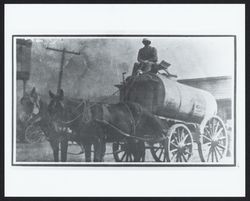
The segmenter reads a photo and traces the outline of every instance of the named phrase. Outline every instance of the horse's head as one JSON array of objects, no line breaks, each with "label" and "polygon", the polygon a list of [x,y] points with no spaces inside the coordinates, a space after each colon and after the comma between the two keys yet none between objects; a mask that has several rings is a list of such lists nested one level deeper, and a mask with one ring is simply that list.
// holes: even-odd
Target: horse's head
[{"label": "horse's head", "polygon": [[35,88],[34,86],[30,93],[25,93],[25,94],[21,99],[20,101],[22,106],[23,110],[27,116],[36,115],[40,112],[40,97],[37,93]]},{"label": "horse's head", "polygon": [[60,89],[58,94],[54,94],[53,92],[49,91],[50,101],[49,105],[48,106],[48,112],[51,117],[59,119],[62,118],[64,111],[65,107],[63,102],[64,98],[64,93],[62,89]]}]

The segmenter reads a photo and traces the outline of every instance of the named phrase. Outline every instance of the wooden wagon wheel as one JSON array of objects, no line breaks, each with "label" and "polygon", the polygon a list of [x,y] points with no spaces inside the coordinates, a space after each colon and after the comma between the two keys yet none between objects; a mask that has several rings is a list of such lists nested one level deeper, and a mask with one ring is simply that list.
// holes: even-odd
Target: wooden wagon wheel
[{"label": "wooden wagon wheel", "polygon": [[40,143],[44,141],[45,141],[46,137],[44,133],[39,126],[36,126],[32,124],[28,126],[25,131],[25,140],[30,143]]},{"label": "wooden wagon wheel", "polygon": [[[117,141],[113,143],[113,155],[116,162],[144,162],[145,160],[145,146],[144,142],[133,143],[126,141],[128,140],[125,140],[121,141]],[[137,150],[135,150],[137,155],[136,157],[133,151],[136,147]]]},{"label": "wooden wagon wheel", "polygon": [[188,162],[190,159],[193,153],[193,140],[192,135],[188,127],[183,124],[174,124],[174,125],[170,127],[167,134],[168,138],[166,145],[166,160],[169,162]]},{"label": "wooden wagon wheel", "polygon": [[208,120],[200,136],[200,141],[198,144],[198,149],[201,161],[204,162],[219,162],[225,155],[227,151],[228,142],[226,129],[224,124],[222,120],[217,116],[214,116]]},{"label": "wooden wagon wheel", "polygon": [[165,151],[166,151],[165,147],[165,143],[163,142],[158,142],[156,143],[155,143],[151,145],[150,146],[150,150],[151,154],[156,162],[165,162],[166,160],[165,154],[166,155]]}]

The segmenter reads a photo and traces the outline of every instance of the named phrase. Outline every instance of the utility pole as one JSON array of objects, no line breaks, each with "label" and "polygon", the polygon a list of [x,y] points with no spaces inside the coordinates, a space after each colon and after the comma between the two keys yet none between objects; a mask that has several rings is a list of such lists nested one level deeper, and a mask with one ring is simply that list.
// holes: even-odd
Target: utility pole
[{"label": "utility pole", "polygon": [[63,73],[63,69],[65,57],[65,53],[70,54],[80,55],[80,52],[75,52],[66,50],[66,48],[60,49],[53,48],[49,47],[46,47],[46,49],[58,52],[61,52],[62,54],[60,66],[59,76],[57,88],[57,93],[58,95],[61,88],[62,80]]}]

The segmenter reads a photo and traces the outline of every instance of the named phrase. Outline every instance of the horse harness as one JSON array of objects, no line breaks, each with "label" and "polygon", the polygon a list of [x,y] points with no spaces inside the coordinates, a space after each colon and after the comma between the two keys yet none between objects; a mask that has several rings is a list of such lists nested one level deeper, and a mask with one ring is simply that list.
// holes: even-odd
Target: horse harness
[{"label": "horse harness", "polygon": [[141,106],[140,108],[139,106],[140,110],[138,113],[140,113],[139,116],[139,117],[136,121],[135,118],[129,106],[128,107],[128,103],[123,103],[123,104],[127,110],[131,118],[130,119],[131,127],[132,127],[131,131],[132,129],[131,133],[132,135],[130,136],[135,136],[136,134],[136,129],[138,125],[140,122],[142,114],[141,110]]}]

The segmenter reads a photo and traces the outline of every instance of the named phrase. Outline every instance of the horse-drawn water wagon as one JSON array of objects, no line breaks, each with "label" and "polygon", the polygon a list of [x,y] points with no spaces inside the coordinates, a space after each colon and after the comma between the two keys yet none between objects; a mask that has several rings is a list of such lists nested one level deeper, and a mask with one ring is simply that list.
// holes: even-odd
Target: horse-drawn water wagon
[{"label": "horse-drawn water wagon", "polygon": [[[150,136],[145,136],[141,140],[148,144],[144,146],[149,148],[154,159],[158,162],[166,161],[170,162],[188,162],[192,157],[194,148],[196,143],[201,161],[206,162],[219,162],[225,155],[227,147],[227,135],[224,123],[223,122],[220,117],[216,116],[217,108],[216,100],[209,92],[181,84],[173,80],[164,74],[146,73],[128,80],[127,82],[118,86],[120,90],[121,101],[138,103],[152,113],[161,121],[164,128],[163,138],[158,140],[147,138]],[[117,142],[113,145],[115,154],[119,148],[123,154],[127,155],[129,151],[125,142]],[[117,161],[133,160],[128,158],[114,154]]]},{"label": "horse-drawn water wagon", "polygon": [[[67,139],[78,141],[78,144],[85,146],[85,159],[90,156],[91,148],[91,144],[94,144],[95,161],[102,161],[105,151],[105,142],[112,143],[112,153],[116,162],[145,162],[146,149],[150,149],[151,154],[156,162],[187,162],[191,161],[195,150],[197,149],[202,162],[218,162],[226,155],[228,140],[225,126],[222,120],[216,115],[217,109],[217,105],[213,96],[208,92],[181,84],[176,81],[172,80],[166,75],[158,73],[157,74],[148,72],[141,75],[130,78],[119,87],[120,93],[120,102],[116,104],[93,103],[93,102],[88,103],[84,100],[77,103],[72,104],[72,101],[66,100],[61,89],[59,94],[54,94],[50,93],[51,101],[47,107],[39,99],[36,101],[29,101],[31,105],[39,101],[43,107],[38,107],[39,111],[38,115],[47,114],[41,117],[44,123],[40,126],[48,136],[54,152],[56,144],[61,142],[57,139],[63,139],[65,147],[61,146],[64,154],[62,158],[66,161],[67,145]],[[69,127],[73,132],[68,133]],[[74,139],[72,135],[79,136]]]}]

